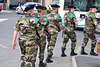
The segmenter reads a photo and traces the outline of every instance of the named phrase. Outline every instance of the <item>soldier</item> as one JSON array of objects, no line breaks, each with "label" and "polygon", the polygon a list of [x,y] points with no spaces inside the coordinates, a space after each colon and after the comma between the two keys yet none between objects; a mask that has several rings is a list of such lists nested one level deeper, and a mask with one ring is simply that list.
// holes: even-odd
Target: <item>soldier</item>
[{"label": "soldier", "polygon": [[48,19],[42,15],[44,14],[44,13],[47,8],[46,7],[42,5],[38,5],[36,8],[38,12],[38,15],[35,17],[38,18],[38,19],[41,24],[42,28],[41,32],[43,33],[38,41],[39,47],[39,58],[40,62],[39,66],[42,67],[40,66],[44,67],[48,64],[44,63],[43,64],[44,57],[44,53],[46,45],[46,31],[48,31]]},{"label": "soldier", "polygon": [[87,55],[89,54],[85,52],[84,49],[86,46],[89,39],[90,38],[92,42],[91,44],[91,48],[90,55],[98,56],[99,55],[95,53],[94,50],[94,49],[96,45],[96,38],[94,32],[95,27],[93,26],[97,25],[96,15],[95,17],[95,15],[98,8],[96,6],[92,6],[89,8],[91,8],[90,12],[86,14],[85,26],[84,31],[84,38],[83,43],[81,49],[81,54],[83,55]]},{"label": "soldier", "polygon": [[60,6],[56,4],[54,4],[50,6],[53,8],[53,11],[49,14],[47,16],[49,23],[50,29],[48,37],[47,35],[48,39],[48,55],[46,61],[49,63],[53,62],[51,59],[51,58],[53,54],[53,50],[55,46],[56,41],[59,30],[60,32],[60,27],[62,27],[61,18],[59,14],[58,13],[58,9]]},{"label": "soldier", "polygon": [[72,42],[71,45],[71,51],[70,55],[73,56],[78,54],[74,52],[76,44],[76,35],[74,31],[74,26],[77,25],[78,25],[74,12],[76,7],[72,5],[67,7],[69,8],[69,12],[67,14],[66,12],[64,16],[65,22],[64,32],[63,30],[64,34],[64,39],[62,48],[62,52],[61,56],[64,57],[66,56],[65,52],[66,48],[66,45],[69,39],[70,38]]},{"label": "soldier", "polygon": [[16,45],[16,39],[17,33],[18,31],[20,36],[19,39],[19,44],[21,51],[21,67],[35,67],[35,64],[37,52],[38,47],[37,43],[36,39],[37,41],[37,38],[39,38],[37,34],[36,36],[36,30],[39,31],[41,30],[39,29],[37,29],[37,25],[39,28],[39,25],[40,27],[39,22],[36,26],[36,22],[32,15],[33,15],[34,10],[33,12],[34,5],[28,5],[27,7],[26,5],[25,11],[28,13],[24,16],[19,18],[16,24],[14,29],[13,40],[13,49],[15,49]]}]

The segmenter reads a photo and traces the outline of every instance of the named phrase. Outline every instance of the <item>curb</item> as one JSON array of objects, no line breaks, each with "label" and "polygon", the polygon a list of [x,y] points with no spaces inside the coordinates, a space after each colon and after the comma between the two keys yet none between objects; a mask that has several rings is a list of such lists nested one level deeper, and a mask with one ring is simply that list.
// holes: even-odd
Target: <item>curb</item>
[{"label": "curb", "polygon": [[72,67],[77,67],[76,59],[74,58],[77,56],[72,56]]},{"label": "curb", "polygon": [[98,55],[97,57],[95,56],[83,55],[79,55],[77,56],[73,56],[72,59],[72,67],[77,67],[76,59],[75,58],[79,56],[83,57],[87,57],[91,58],[100,59],[100,57]]}]

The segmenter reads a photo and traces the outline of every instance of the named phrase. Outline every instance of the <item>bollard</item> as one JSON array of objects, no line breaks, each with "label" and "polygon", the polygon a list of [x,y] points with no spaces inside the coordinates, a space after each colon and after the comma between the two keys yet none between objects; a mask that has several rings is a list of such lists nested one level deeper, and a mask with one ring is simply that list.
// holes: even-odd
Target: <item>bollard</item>
[{"label": "bollard", "polygon": [[97,48],[97,52],[100,53],[100,38],[98,38]]}]

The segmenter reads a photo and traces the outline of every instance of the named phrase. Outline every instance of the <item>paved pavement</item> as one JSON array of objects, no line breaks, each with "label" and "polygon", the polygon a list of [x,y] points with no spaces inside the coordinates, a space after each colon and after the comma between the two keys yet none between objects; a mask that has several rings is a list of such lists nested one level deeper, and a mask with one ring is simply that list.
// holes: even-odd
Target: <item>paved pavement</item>
[{"label": "paved pavement", "polygon": [[[20,67],[20,49],[18,45],[18,40],[17,40],[17,45],[15,50],[12,50],[12,39],[13,37],[12,36],[13,36],[13,28],[14,28],[16,22],[20,16],[23,16],[23,15],[19,15],[15,13],[15,11],[3,11],[0,13],[0,67]],[[78,65],[81,65],[81,63],[83,63],[83,62],[87,61],[86,63],[88,64],[87,62],[90,60],[87,60],[89,58],[89,59],[91,59],[91,56],[90,55],[88,55],[88,58],[87,57],[82,56],[82,59],[80,55],[80,48],[83,40],[83,32],[82,31],[80,31],[79,30],[77,31],[77,30],[75,31],[77,36],[77,45],[76,45],[76,50],[75,50],[78,53],[78,56],[72,57],[70,56],[70,48],[71,48],[70,43],[72,42],[69,40],[68,45],[66,46],[67,49],[66,50],[67,57],[61,57],[61,46],[62,46],[62,41],[64,40],[62,39],[62,32],[59,32],[58,37],[57,37],[57,42],[56,42],[56,45],[54,50],[54,55],[53,55],[53,58],[52,58],[54,61],[53,63],[49,63],[47,66],[47,67],[72,67],[72,65],[75,67],[75,63],[77,67],[82,67]],[[90,50],[90,47],[91,46],[90,43],[91,41],[89,40],[88,46],[86,47],[86,50],[89,53]],[[38,67],[38,63],[39,63],[38,57],[37,56],[36,67]],[[93,65],[97,64],[97,65],[100,65],[98,64],[99,61],[95,59],[95,63]],[[46,59],[46,56],[47,56],[47,47],[45,51],[45,59]],[[98,38],[100,37],[100,34],[96,34],[96,36]],[[91,61],[94,61],[94,59],[92,59]],[[84,59],[84,58],[87,58],[87,59]],[[92,67],[92,66],[89,66],[89,67]],[[100,57],[100,55],[98,57]],[[73,60],[73,58],[75,59]],[[80,61],[80,59],[82,60]],[[90,65],[91,63],[89,64]],[[96,49],[95,50],[96,51]],[[45,62],[45,60],[44,61]],[[72,62],[74,62],[72,63]],[[87,67],[85,66],[85,67]],[[18,36],[17,37],[18,37]],[[93,57],[94,58],[94,57]],[[79,61],[79,62],[78,62]],[[74,64],[73,64],[74,63]],[[84,64],[83,64],[84,65]],[[100,67],[100,66],[99,67]]]},{"label": "paved pavement", "polygon": [[73,66],[74,67],[100,67],[100,57],[92,56],[85,56],[81,55],[83,56],[76,56],[72,58],[73,62],[72,60]]}]

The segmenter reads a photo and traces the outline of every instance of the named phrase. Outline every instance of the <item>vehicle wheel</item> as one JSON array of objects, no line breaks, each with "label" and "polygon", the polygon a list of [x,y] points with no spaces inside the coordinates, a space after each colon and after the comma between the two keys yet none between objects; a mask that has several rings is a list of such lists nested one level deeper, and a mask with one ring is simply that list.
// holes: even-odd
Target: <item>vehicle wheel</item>
[{"label": "vehicle wheel", "polygon": [[19,14],[21,13],[16,13]]}]

